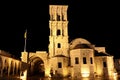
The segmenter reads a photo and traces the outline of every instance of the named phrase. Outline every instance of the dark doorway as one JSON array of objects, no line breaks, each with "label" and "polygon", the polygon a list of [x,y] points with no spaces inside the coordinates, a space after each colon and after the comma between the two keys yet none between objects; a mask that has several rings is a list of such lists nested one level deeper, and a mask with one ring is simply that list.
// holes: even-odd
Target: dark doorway
[{"label": "dark doorway", "polygon": [[36,58],[31,58],[33,59],[29,61],[31,61],[29,67],[29,71],[28,69],[29,73],[30,78],[31,77],[36,77],[34,76],[40,77],[44,77],[45,75],[44,62],[42,61],[43,60],[38,57],[34,57]]}]

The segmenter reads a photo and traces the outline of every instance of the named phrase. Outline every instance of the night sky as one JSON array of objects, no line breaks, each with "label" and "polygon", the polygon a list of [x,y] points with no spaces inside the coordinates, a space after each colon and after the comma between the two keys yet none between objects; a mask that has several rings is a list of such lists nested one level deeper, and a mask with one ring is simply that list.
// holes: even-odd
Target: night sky
[{"label": "night sky", "polygon": [[28,1],[8,2],[3,2],[1,7],[1,11],[0,20],[1,18],[0,27],[0,49],[8,52],[15,55],[15,56],[20,57],[21,53],[24,49],[24,34],[26,27],[28,32],[27,39],[27,51],[30,52],[40,51],[44,50],[46,51],[48,50],[49,38],[49,5],[52,4],[59,4],[68,5],[68,17],[69,25],[68,23],[69,37],[69,42],[74,39],[77,38],[84,38],[91,42],[91,44],[93,44],[97,46],[106,47],[106,52],[112,55],[116,58],[120,58],[119,53],[120,55],[120,41],[119,37],[120,33],[119,29],[118,29],[120,25],[119,22],[120,16],[119,18],[119,13],[118,2],[114,1],[94,0],[84,1],[86,0],[49,0],[45,0],[41,2],[39,1]]}]

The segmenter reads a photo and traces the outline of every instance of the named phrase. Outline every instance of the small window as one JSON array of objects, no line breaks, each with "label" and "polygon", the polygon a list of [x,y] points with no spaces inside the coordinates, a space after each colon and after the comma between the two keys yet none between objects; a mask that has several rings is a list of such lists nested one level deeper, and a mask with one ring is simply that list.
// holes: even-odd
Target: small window
[{"label": "small window", "polygon": [[83,64],[87,64],[86,59],[86,57],[83,57]]},{"label": "small window", "polygon": [[79,58],[77,56],[75,59],[75,64],[79,64]]},{"label": "small window", "polygon": [[61,44],[59,42],[58,44],[58,48],[61,48]]},{"label": "small window", "polygon": [[103,62],[103,66],[106,67],[107,67],[107,66],[106,62]]},{"label": "small window", "polygon": [[60,30],[57,30],[57,36],[61,34]]},{"label": "small window", "polygon": [[93,64],[93,60],[91,56],[90,61],[90,63]]},{"label": "small window", "polygon": [[60,62],[58,62],[58,68],[62,68],[62,63]]}]

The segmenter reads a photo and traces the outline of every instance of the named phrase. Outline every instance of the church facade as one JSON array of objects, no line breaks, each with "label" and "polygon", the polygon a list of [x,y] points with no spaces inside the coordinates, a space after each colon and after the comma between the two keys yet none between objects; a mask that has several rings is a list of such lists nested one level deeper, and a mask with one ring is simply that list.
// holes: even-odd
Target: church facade
[{"label": "church facade", "polygon": [[32,76],[37,75],[37,76],[54,77],[70,77],[75,78],[75,77],[79,78],[86,77],[113,77],[115,72],[114,64],[113,60],[113,56],[110,55],[106,52],[105,47],[96,47],[96,46],[85,39],[81,38],[77,38],[73,40],[69,43],[68,29],[68,25],[67,14],[68,6],[66,5],[50,5],[49,8],[49,16],[50,14],[49,27],[50,32],[49,39],[48,52],[46,51],[27,52],[22,52],[21,55],[21,59],[23,62],[28,64],[27,74],[28,76]]}]

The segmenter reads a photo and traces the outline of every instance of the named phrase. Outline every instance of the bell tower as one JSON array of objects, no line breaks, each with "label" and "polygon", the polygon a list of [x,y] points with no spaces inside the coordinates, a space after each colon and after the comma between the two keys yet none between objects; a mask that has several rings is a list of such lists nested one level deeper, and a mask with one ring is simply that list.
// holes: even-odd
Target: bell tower
[{"label": "bell tower", "polygon": [[53,57],[57,55],[61,55],[68,56],[68,25],[67,16],[67,12],[68,6],[66,5],[50,5],[49,8],[49,13],[50,17],[49,24],[50,33],[49,38],[49,57]]}]

